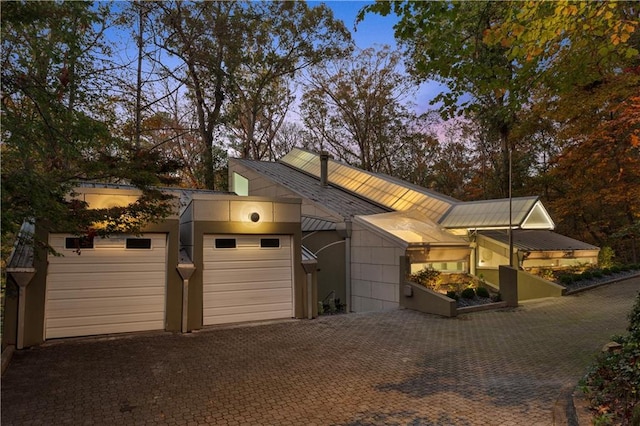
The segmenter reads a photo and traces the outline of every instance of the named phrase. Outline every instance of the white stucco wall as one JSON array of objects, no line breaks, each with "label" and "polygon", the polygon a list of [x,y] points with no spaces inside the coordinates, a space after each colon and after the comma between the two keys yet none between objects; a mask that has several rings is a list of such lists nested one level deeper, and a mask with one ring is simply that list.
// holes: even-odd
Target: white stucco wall
[{"label": "white stucco wall", "polygon": [[406,249],[396,241],[386,238],[380,233],[374,231],[356,220],[353,225],[351,245],[351,307],[354,312],[379,311],[399,308],[399,279],[400,269],[399,258],[404,255]]}]

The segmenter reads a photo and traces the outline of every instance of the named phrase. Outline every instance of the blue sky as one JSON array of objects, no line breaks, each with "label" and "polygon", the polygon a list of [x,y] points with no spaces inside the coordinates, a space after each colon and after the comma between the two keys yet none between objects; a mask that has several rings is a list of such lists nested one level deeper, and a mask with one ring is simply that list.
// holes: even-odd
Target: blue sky
[{"label": "blue sky", "polygon": [[360,48],[366,48],[378,44],[387,44],[391,46],[396,46],[393,31],[393,26],[397,20],[394,14],[385,17],[375,14],[367,14],[364,20],[355,26],[356,15],[361,8],[374,2],[351,0],[331,0],[329,1],[313,1],[307,2],[312,6],[318,4],[323,3],[332,9],[336,18],[341,19],[352,33],[353,38],[356,44]]},{"label": "blue sky", "polygon": [[[323,3],[332,9],[336,18],[341,19],[352,33],[352,37],[358,48],[366,48],[386,44],[394,48],[398,48],[395,40],[393,27],[398,20],[396,16],[392,14],[384,17],[377,14],[366,14],[364,20],[356,26],[355,24],[356,16],[361,8],[374,2],[370,1],[346,0],[330,0],[326,1],[308,1],[311,6],[318,4]],[[417,112],[421,113],[433,108],[429,103],[436,95],[444,89],[443,86],[435,82],[424,82],[418,89],[414,100]]]}]

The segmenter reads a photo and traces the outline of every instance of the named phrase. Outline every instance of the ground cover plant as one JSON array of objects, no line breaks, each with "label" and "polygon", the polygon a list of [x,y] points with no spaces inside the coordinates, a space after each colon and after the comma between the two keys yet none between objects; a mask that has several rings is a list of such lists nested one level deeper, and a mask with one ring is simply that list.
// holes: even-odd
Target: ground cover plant
[{"label": "ground cover plant", "polygon": [[601,425],[640,425],[640,292],[629,316],[628,334],[613,337],[613,341],[617,342],[620,346],[612,350],[602,353],[581,382],[582,389],[594,414],[594,424]]}]

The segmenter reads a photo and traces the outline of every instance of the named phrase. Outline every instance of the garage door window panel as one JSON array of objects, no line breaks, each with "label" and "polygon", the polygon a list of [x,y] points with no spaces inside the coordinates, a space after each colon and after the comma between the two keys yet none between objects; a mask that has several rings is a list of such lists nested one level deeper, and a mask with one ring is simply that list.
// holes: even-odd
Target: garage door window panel
[{"label": "garage door window panel", "polygon": [[80,249],[94,249],[94,238],[86,236],[84,237],[69,237],[65,238],[65,249],[77,250]]},{"label": "garage door window panel", "polygon": [[260,240],[260,244],[261,248],[280,248],[280,239],[276,238],[263,238]]},{"label": "garage door window panel", "polygon": [[126,241],[126,249],[151,249],[152,247],[152,240],[149,238],[127,238]]},{"label": "garage door window panel", "polygon": [[215,248],[218,249],[233,249],[237,247],[237,244],[236,239],[230,238],[216,238],[215,241]]}]

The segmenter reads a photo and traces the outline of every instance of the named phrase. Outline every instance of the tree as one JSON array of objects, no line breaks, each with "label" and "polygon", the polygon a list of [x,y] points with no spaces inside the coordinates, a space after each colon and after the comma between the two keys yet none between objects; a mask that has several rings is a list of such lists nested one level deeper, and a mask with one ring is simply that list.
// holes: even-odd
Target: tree
[{"label": "tree", "polygon": [[386,46],[377,51],[371,48],[360,51],[353,57],[324,63],[311,71],[304,87],[301,108],[305,125],[314,133],[319,135],[323,144],[321,148],[330,151],[343,161],[371,171],[392,172],[395,164],[393,157],[402,144],[402,136],[408,129],[408,123],[413,117],[405,102],[413,86],[408,79],[397,70],[400,57]]},{"label": "tree", "polygon": [[537,63],[535,71],[544,86],[555,93],[572,90],[577,86],[585,87],[599,81],[607,75],[616,74],[619,67],[638,57],[638,46],[632,43],[632,38],[637,32],[639,26],[638,15],[639,11],[637,2],[615,1],[583,2],[562,0],[554,2],[510,2],[505,19],[499,22],[495,22],[485,31],[484,42],[490,45],[500,45],[506,47],[510,58],[521,64],[532,62]]},{"label": "tree", "polygon": [[525,64],[518,67],[507,57],[507,49],[499,45],[489,45],[483,42],[484,32],[493,25],[505,19],[507,8],[505,3],[488,1],[472,2],[412,2],[395,1],[375,3],[362,9],[359,15],[361,21],[368,11],[385,15],[394,12],[400,19],[394,28],[396,38],[405,49],[408,71],[420,81],[432,79],[444,84],[449,89],[435,97],[432,104],[438,104],[443,117],[448,118],[462,115],[481,124],[487,137],[499,142],[501,162],[497,165],[500,178],[499,193],[490,196],[506,196],[509,191],[509,152],[514,148],[511,133],[519,110],[526,101],[531,85],[531,70],[536,64]]},{"label": "tree", "polygon": [[204,176],[203,186],[213,189],[215,185],[215,152],[223,143],[215,138],[216,134],[223,134],[225,126],[233,130],[240,153],[245,157],[261,158],[269,153],[269,145],[281,123],[291,99],[287,79],[292,79],[298,71],[342,52],[349,39],[348,33],[341,23],[334,20],[331,12],[324,4],[310,9],[305,2],[241,2],[219,1],[186,3],[176,2],[157,2],[156,25],[161,36],[160,46],[180,61],[180,65],[165,71],[184,84],[195,108],[200,141]]},{"label": "tree", "polygon": [[284,2],[252,2],[247,10],[251,37],[247,38],[238,72],[233,80],[232,101],[229,105],[230,118],[228,125],[235,137],[235,147],[242,157],[255,159],[274,158],[272,143],[295,98],[292,82],[302,71],[319,63],[343,56],[351,50],[351,36],[342,22],[334,19],[331,10],[324,5],[311,8],[303,1]]},{"label": "tree", "polygon": [[632,71],[607,80],[607,82],[592,88],[574,91],[572,99],[559,98],[546,113],[558,123],[557,140],[561,150],[553,157],[545,181],[548,186],[547,203],[555,216],[559,218],[559,229],[572,235],[598,245],[607,245],[615,248],[619,258],[637,260],[638,223],[640,223],[640,114],[640,98],[637,94],[640,88],[640,74]]},{"label": "tree", "polygon": [[[103,82],[104,76],[100,59],[109,55],[108,47],[104,42],[104,27],[108,17],[108,10],[102,6],[95,8],[88,2],[11,2],[2,6],[2,158],[2,247],[10,247],[23,221],[36,222],[45,229],[57,228],[83,233],[95,232],[136,231],[147,222],[156,220],[166,215],[171,207],[166,196],[153,189],[167,170],[158,157],[144,150],[137,149],[123,139],[114,137],[110,127],[115,115]],[[90,211],[85,203],[69,199],[73,188],[81,179],[131,183],[143,189],[143,195],[138,202],[125,207]],[[95,230],[98,219],[104,225]]]}]

